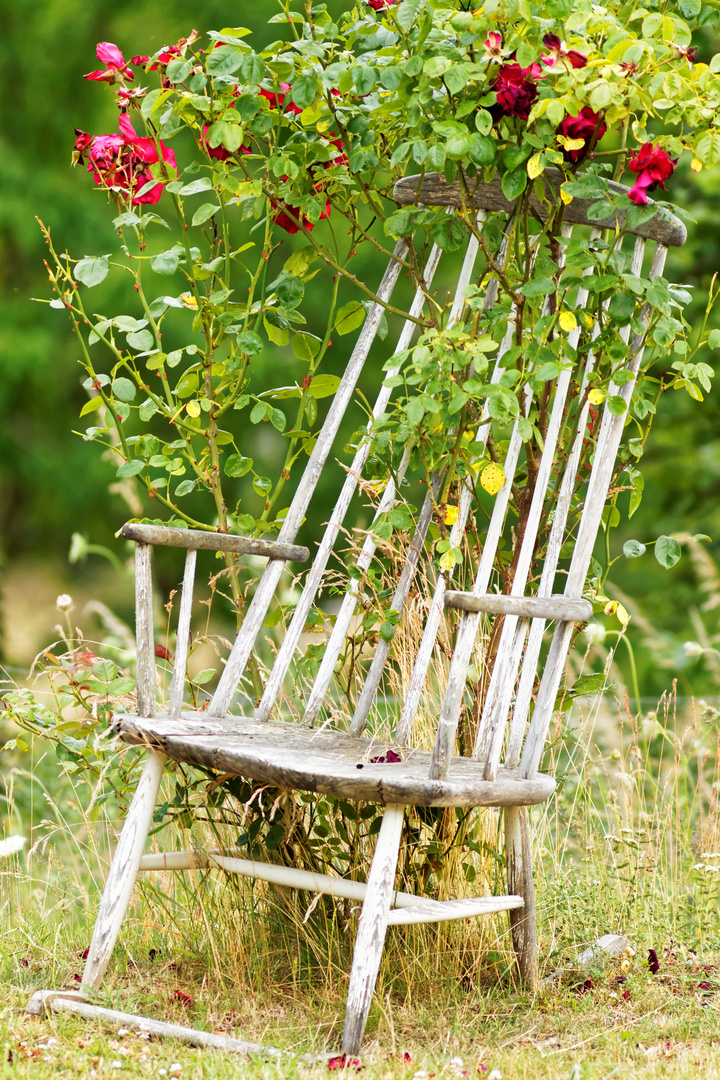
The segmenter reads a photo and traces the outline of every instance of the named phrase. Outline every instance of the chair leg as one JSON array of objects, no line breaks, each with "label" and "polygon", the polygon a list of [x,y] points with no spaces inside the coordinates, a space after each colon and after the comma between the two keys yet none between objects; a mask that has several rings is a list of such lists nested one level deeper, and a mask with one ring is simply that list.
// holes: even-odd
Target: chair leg
[{"label": "chair leg", "polygon": [[524,807],[505,808],[505,843],[507,864],[508,894],[522,896],[525,902],[524,907],[509,911],[513,943],[517,958],[520,977],[527,988],[533,992],[537,986],[537,936],[532,861],[532,851],[528,809]]},{"label": "chair leg", "polygon": [[353,1054],[358,1051],[363,1035],[379,969],[392,899],[404,813],[404,806],[390,804],[385,811],[367,884],[367,892],[363,905],[355,945],[350,980],[342,1047],[344,1053]]},{"label": "chair leg", "polygon": [[151,751],[149,755],[125,821],[106,882],[90,946],[80,989],[99,989],[115,944],[128,906],[149,831],[166,760],[164,755]]}]

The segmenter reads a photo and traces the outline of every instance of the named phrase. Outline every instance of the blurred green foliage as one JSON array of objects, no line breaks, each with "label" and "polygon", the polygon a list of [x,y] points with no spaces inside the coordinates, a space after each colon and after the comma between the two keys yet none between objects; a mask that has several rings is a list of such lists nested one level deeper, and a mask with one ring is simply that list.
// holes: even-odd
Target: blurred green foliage
[{"label": "blurred green foliage", "polygon": [[[71,247],[74,254],[110,251],[113,233],[105,196],[82,170],[69,169],[75,127],[94,132],[113,130],[117,118],[112,98],[81,77],[96,67],[95,48],[97,41],[115,41],[127,56],[151,52],[189,33],[241,23],[258,33],[276,6],[269,0],[253,6],[206,0],[200,5],[180,0],[169,6],[138,0],[119,5],[106,0],[19,0],[5,11],[0,57],[3,108],[0,131],[0,404],[0,558],[9,560],[20,553],[66,555],[72,533],[79,528],[96,543],[108,543],[128,512],[123,502],[108,490],[114,470],[97,456],[96,448],[70,433],[85,399],[73,339],[63,314],[30,299],[50,296],[36,214],[51,227],[58,248]],[[668,394],[662,403],[642,465],[646,478],[644,502],[622,534],[612,538],[612,554],[620,554],[623,542],[632,537],[647,543],[661,533],[702,532],[711,536],[710,552],[720,561],[720,382],[700,404],[684,394]],[[696,564],[685,556],[672,571],[662,570],[649,552],[643,558],[616,562],[611,577],[637,604],[657,634],[656,646],[647,632],[635,635],[642,693],[660,692],[669,683],[668,660],[693,674],[688,686],[698,694],[716,691],[709,663],[685,658],[681,642],[698,634],[691,612],[708,598],[699,588]],[[711,277],[719,269],[720,217],[715,209],[720,178],[716,172],[691,174],[686,164],[673,178],[671,197],[695,216],[687,247],[671,254],[667,278],[692,285],[696,293],[695,314],[699,325]],[[717,48],[709,35],[700,45],[698,60],[708,60]],[[710,637],[719,629],[716,610],[703,615]],[[363,275],[369,283],[378,280],[383,267],[368,264]],[[347,343],[342,342],[336,364],[341,368]],[[261,449],[270,455],[281,450],[270,445]],[[713,354],[700,358],[714,366]]]}]

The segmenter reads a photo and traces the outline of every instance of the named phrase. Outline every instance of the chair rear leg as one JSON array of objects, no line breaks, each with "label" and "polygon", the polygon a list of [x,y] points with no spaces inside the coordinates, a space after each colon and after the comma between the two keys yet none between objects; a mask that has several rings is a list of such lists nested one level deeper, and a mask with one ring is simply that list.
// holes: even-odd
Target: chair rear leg
[{"label": "chair rear leg", "polygon": [[508,889],[509,895],[521,895],[525,902],[524,907],[509,911],[512,935],[520,976],[525,986],[533,992],[537,986],[537,934],[532,862],[532,851],[528,809],[524,807],[511,807],[504,810]]},{"label": "chair rear leg", "polygon": [[381,959],[394,887],[394,882],[405,806],[391,805],[386,808],[379,834],[367,885],[367,892],[363,905],[355,945],[350,979],[342,1047],[344,1054],[355,1054],[360,1047],[374,990]]},{"label": "chair rear leg", "polygon": [[128,906],[149,831],[166,760],[164,755],[151,751],[147,760],[126,818],[107,878],[94,929],[80,989],[99,989],[115,944]]}]

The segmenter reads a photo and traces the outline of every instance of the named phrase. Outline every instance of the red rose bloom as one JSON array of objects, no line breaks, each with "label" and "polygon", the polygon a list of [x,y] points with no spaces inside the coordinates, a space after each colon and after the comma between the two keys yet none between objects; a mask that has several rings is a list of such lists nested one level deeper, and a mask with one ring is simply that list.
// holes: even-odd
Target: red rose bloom
[{"label": "red rose bloom", "polygon": [[536,65],[523,69],[516,61],[502,65],[491,87],[497,96],[497,104],[490,109],[496,119],[503,115],[513,116],[526,120],[537,97],[538,89],[535,80],[537,78]]},{"label": "red rose bloom", "polygon": [[144,194],[136,194],[154,178],[147,167],[162,160],[175,169],[176,165],[174,152],[161,142],[159,143],[160,153],[154,140],[137,135],[127,114],[122,114],[119,121],[120,133],[92,137],[87,133],[76,131],[75,152],[76,160],[82,161],[84,153],[88,156],[87,168],[98,185],[117,189],[125,195],[132,195],[132,205],[158,203],[166,181],[159,181]]},{"label": "red rose bloom", "polygon": [[280,86],[282,93],[278,93],[265,89],[259,90],[259,96],[263,98],[269,102],[271,109],[277,109],[282,108],[286,112],[291,112],[295,114],[300,114],[303,110],[295,104],[289,97],[291,90],[291,85],[283,82]]},{"label": "red rose bloom", "polygon": [[665,182],[672,174],[676,166],[678,159],[672,159],[668,153],[647,142],[630,159],[628,166],[629,170],[637,175],[638,179],[628,193],[628,197],[638,206],[647,205],[647,193],[659,186],[666,191]]},{"label": "red rose bloom", "polygon": [[570,139],[585,139],[585,146],[570,150],[562,149],[565,159],[575,163],[581,161],[587,154],[591,147],[601,139],[607,130],[607,124],[590,108],[586,105],[577,116],[564,118],[557,130],[557,134]]},{"label": "red rose bloom", "polygon": [[376,11],[380,11],[391,5],[396,0],[366,0],[367,6],[371,7]]},{"label": "red rose bloom", "polygon": [[553,67],[559,60],[575,69],[585,67],[588,62],[587,57],[575,50],[568,50],[566,45],[556,34],[546,34],[543,38],[543,43],[550,53],[541,55],[541,61],[549,67]]}]

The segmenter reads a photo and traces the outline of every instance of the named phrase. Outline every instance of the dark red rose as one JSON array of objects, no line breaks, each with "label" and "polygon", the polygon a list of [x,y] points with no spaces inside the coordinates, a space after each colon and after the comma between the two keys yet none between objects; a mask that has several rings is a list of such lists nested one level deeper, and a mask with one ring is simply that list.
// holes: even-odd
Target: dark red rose
[{"label": "dark red rose", "polygon": [[526,120],[537,97],[538,91],[535,79],[537,75],[532,67],[524,69],[516,61],[502,65],[491,87],[497,97],[497,104],[491,107],[491,111],[496,119],[503,115],[513,116]]},{"label": "dark red rose", "polygon": [[[659,961],[657,955],[656,950],[650,948],[648,954],[648,964],[651,974],[657,974],[660,969]],[[644,144],[648,146],[652,144]]]},{"label": "dark red rose", "polygon": [[564,118],[557,130],[558,135],[571,139],[585,139],[585,146],[570,150],[562,149],[565,159],[575,163],[581,161],[587,154],[591,147],[601,139],[607,130],[607,124],[590,108],[586,105],[577,116]]},{"label": "dark red rose", "polygon": [[391,5],[396,0],[366,0],[367,6],[371,7],[376,11],[380,11]]},{"label": "dark red rose", "polygon": [[637,175],[638,179],[628,193],[628,197],[638,206],[647,205],[647,193],[659,186],[666,191],[665,182],[672,174],[677,164],[677,159],[672,159],[668,153],[648,142],[632,155],[628,164],[629,170]]}]

